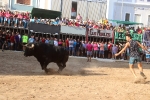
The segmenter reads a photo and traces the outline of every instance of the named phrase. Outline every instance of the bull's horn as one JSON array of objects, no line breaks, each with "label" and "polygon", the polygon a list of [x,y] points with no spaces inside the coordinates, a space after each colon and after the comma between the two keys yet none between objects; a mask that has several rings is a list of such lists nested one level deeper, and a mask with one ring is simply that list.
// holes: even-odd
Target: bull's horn
[{"label": "bull's horn", "polygon": [[31,47],[34,48],[34,44],[33,43]]}]

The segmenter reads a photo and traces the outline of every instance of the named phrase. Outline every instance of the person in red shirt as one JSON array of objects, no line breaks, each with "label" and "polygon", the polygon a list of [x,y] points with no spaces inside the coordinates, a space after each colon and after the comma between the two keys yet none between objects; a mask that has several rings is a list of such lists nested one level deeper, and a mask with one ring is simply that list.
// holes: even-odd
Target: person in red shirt
[{"label": "person in red shirt", "polygon": [[65,42],[66,42],[66,48],[69,52],[69,38],[67,38]]},{"label": "person in red shirt", "polygon": [[111,40],[108,44],[108,58],[112,58],[112,46],[113,46],[111,42]]},{"label": "person in red shirt", "polygon": [[61,39],[59,39],[58,44],[58,46],[62,46],[63,43]]},{"label": "person in red shirt", "polygon": [[45,43],[46,40],[44,36],[42,39],[42,43]]},{"label": "person in red shirt", "polygon": [[10,38],[11,48],[12,51],[13,49],[14,44],[15,40],[14,37],[14,33],[13,32]]},{"label": "person in red shirt", "polygon": [[87,62],[91,62],[91,58],[93,47],[90,41],[89,42],[86,47],[87,53],[87,60],[88,58]]},{"label": "person in red shirt", "polygon": [[7,21],[8,27],[10,24],[10,19],[11,15],[10,11],[8,11],[5,13],[4,24],[5,26]]}]

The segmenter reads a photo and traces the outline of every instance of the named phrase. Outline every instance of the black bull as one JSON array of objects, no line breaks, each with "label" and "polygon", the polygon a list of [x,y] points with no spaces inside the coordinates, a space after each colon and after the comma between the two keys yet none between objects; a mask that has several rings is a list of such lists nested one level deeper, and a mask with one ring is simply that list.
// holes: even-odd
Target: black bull
[{"label": "black bull", "polygon": [[35,44],[27,44],[26,47],[24,55],[24,56],[28,57],[26,56],[34,56],[39,61],[43,71],[44,69],[47,74],[48,72],[47,65],[51,62],[53,62],[57,64],[59,68],[58,72],[60,72],[66,67],[66,63],[68,60],[69,56],[69,52],[65,49],[62,47],[56,46],[58,47],[49,44],[43,43],[39,43]]}]

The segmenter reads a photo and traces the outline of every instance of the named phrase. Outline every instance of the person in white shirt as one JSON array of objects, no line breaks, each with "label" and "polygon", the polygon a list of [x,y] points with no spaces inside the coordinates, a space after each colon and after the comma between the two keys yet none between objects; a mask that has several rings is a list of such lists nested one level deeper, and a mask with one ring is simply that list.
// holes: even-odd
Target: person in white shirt
[{"label": "person in white shirt", "polygon": [[58,46],[58,42],[56,38],[55,38],[54,42],[54,46]]},{"label": "person in white shirt", "polygon": [[72,37],[69,41],[69,55],[73,55],[73,48],[74,40],[73,42]]}]

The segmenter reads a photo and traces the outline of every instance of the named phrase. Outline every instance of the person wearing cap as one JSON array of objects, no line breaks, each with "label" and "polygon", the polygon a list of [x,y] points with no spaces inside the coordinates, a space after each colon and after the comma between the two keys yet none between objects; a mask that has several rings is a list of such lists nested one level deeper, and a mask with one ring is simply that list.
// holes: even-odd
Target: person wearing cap
[{"label": "person wearing cap", "polygon": [[128,48],[130,48],[130,56],[129,65],[130,69],[133,74],[135,78],[135,83],[138,82],[137,77],[137,75],[135,73],[134,68],[133,70],[135,62],[139,63],[138,64],[138,67],[140,71],[140,75],[145,79],[147,79],[147,78],[143,72],[143,69],[141,61],[140,53],[139,48],[141,48],[145,50],[149,53],[150,53],[147,49],[147,48],[142,45],[138,42],[134,40],[132,40],[132,36],[130,34],[126,34],[126,38],[127,42],[125,45],[125,47],[118,53],[114,55],[117,56],[121,54],[123,52]]}]

